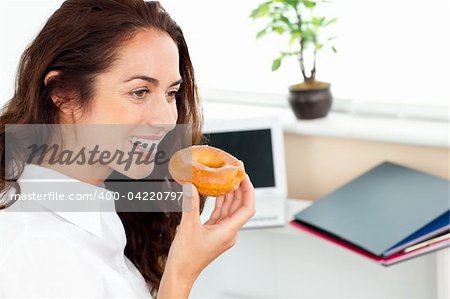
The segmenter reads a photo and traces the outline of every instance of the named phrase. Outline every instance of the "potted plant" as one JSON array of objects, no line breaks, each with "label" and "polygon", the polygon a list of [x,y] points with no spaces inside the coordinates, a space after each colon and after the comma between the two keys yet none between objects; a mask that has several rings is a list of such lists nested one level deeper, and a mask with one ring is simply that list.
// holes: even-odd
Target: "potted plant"
[{"label": "potted plant", "polygon": [[[272,71],[279,69],[284,58],[290,57],[294,57],[298,59],[300,66],[301,73],[304,79],[301,83],[289,86],[289,103],[295,114],[298,119],[312,119],[325,117],[331,108],[332,96],[330,89],[331,84],[329,83],[316,80],[316,60],[318,52],[326,48],[336,52],[336,48],[331,43],[334,37],[323,38],[322,29],[334,23],[337,19],[315,16],[314,11],[318,3],[327,1],[305,0],[269,0],[261,4],[251,12],[250,17],[254,19],[265,19],[269,21],[264,28],[257,33],[256,37],[259,38],[268,34],[273,33],[283,35],[288,35],[288,50],[280,52],[280,54],[272,63]],[[311,61],[308,69],[307,67],[307,59]]]}]

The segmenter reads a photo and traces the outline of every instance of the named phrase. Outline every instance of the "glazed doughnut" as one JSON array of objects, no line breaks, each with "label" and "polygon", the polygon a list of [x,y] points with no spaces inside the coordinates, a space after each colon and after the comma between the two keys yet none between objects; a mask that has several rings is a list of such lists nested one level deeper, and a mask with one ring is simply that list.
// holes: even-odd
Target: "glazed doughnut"
[{"label": "glazed doughnut", "polygon": [[177,151],[171,158],[169,162],[169,171],[175,181],[182,183],[189,182],[196,186],[200,194],[208,196],[217,196],[222,195],[236,189],[239,185],[246,175],[243,162],[230,154],[218,148],[206,145],[193,146]]}]

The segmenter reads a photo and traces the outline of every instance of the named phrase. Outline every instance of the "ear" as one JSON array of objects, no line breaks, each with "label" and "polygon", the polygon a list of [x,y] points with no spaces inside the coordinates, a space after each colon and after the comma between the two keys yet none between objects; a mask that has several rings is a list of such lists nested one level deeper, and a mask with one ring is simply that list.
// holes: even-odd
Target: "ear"
[{"label": "ear", "polygon": [[49,81],[58,76],[61,74],[61,71],[55,70],[51,70],[53,71],[48,72],[46,76],[45,77],[44,81],[44,85],[47,86],[49,82]]},{"label": "ear", "polygon": [[[65,101],[64,100],[64,95],[62,91],[60,90],[53,90],[51,96],[51,98],[53,102],[63,113],[67,113],[69,111],[64,111],[62,105]],[[51,70],[53,71],[48,72],[44,79],[44,85],[48,87],[49,82],[60,75],[62,71],[55,70]]]}]

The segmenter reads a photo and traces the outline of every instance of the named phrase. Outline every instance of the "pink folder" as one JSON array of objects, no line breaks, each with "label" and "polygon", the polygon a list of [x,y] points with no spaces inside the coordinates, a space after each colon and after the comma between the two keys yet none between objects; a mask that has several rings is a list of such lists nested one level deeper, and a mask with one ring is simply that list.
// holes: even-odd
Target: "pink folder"
[{"label": "pink folder", "polygon": [[315,230],[307,226],[303,225],[293,219],[289,224],[296,228],[328,241],[370,259],[379,263],[385,266],[388,266],[420,255],[446,247],[450,246],[450,239],[445,239],[421,248],[408,252],[400,252],[392,255],[388,257],[383,257],[377,256],[365,250],[341,240],[334,238],[331,236]]}]

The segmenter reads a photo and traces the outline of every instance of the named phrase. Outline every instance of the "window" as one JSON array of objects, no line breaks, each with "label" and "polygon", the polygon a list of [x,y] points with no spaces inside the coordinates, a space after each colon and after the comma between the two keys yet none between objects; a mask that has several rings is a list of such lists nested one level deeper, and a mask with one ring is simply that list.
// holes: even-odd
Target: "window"
[{"label": "window", "polygon": [[[450,27],[450,19],[447,15],[450,5],[445,0],[395,0],[391,1],[371,0],[335,0],[321,5],[324,15],[339,18],[333,29],[333,35],[337,36],[335,43],[338,53],[324,51],[319,54],[317,79],[332,82],[332,91],[337,101],[334,109],[354,109],[354,104],[369,103],[369,110],[384,104],[403,106],[407,104],[420,113],[424,111],[423,106],[438,108],[443,114],[450,104],[445,91],[448,67],[447,55],[450,51],[444,30]],[[202,90],[213,89],[256,92],[282,95],[287,93],[287,86],[302,81],[298,63],[295,59],[285,60],[278,72],[270,72],[271,62],[285,46],[284,39],[278,36],[268,36],[256,41],[255,34],[264,25],[249,18],[250,11],[264,0],[200,0],[162,0],[162,4],[181,26],[188,42],[199,85]],[[1,1],[0,35],[3,45],[0,59],[2,70],[0,94],[2,102],[11,95],[16,70],[20,55],[51,13],[60,5],[63,1]]]},{"label": "window", "polygon": [[[445,28],[450,28],[450,20],[447,15],[450,6],[448,1],[426,0],[407,1],[403,0],[386,1],[374,0],[335,0],[331,3],[321,4],[322,12],[327,16],[339,18],[331,33],[337,36],[335,43],[338,53],[324,51],[319,54],[317,79],[332,82],[332,90],[335,98],[342,100],[334,107],[345,110],[349,103],[355,104],[368,103],[365,108],[383,110],[383,104],[392,104],[393,109],[406,104],[417,113],[424,110],[424,105],[430,108],[437,107],[444,115],[450,103],[445,91],[448,67],[447,55],[450,51],[446,38]],[[199,83],[202,88],[282,94],[287,93],[287,86],[302,81],[298,63],[295,59],[285,60],[279,70],[273,73],[270,69],[272,60],[276,58],[279,50],[284,50],[284,39],[277,36],[266,36],[259,40],[255,40],[255,34],[263,27],[263,23],[251,20],[248,15],[262,0],[249,0],[245,1],[166,1],[162,3],[182,27],[189,44]]]}]

